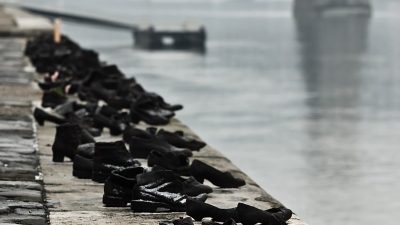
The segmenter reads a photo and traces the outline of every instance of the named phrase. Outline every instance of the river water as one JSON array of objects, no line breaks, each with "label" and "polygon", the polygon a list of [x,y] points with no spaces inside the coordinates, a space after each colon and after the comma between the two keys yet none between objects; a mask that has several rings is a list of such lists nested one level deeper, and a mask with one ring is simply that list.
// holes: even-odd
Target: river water
[{"label": "river water", "polygon": [[339,15],[315,17],[311,0],[186,0],[88,0],[84,1],[54,0],[31,0],[22,3],[134,23],[179,24],[183,22],[197,22],[205,24],[208,31],[207,53],[203,55],[189,52],[150,52],[132,49],[132,35],[128,32],[87,26],[74,23],[64,23],[63,31],[84,46],[98,50],[105,61],[118,64],[126,74],[134,76],[148,89],[160,93],[170,102],[184,103],[185,109],[178,113],[178,117],[188,124],[210,144],[220,150],[271,194],[292,209],[311,225],[338,225],[373,224],[396,225],[400,209],[400,95],[400,59],[400,2],[396,0],[376,0],[372,2],[372,16]]}]

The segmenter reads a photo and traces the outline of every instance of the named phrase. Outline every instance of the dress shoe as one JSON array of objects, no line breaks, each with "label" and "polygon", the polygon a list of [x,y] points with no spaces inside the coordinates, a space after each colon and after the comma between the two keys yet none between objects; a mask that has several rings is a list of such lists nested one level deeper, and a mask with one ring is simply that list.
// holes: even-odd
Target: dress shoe
[{"label": "dress shoe", "polygon": [[236,208],[222,209],[216,207],[212,205],[199,201],[194,200],[189,198],[186,202],[186,213],[197,221],[201,221],[203,218],[210,217],[214,220],[216,221],[223,222],[235,217]]},{"label": "dress shoe", "polygon": [[206,145],[206,143],[197,140],[193,138],[191,138],[184,134],[182,131],[170,132],[163,129],[160,129],[157,133],[157,137],[168,142],[169,143],[177,147],[182,148],[187,148],[191,150],[198,151]]},{"label": "dress shoe", "polygon": [[138,158],[147,158],[151,151],[156,150],[156,151],[167,152],[171,151],[178,152],[184,155],[189,157],[193,155],[193,153],[188,149],[183,149],[177,148],[162,140],[158,139],[155,138],[151,136],[149,137],[137,137],[131,136],[129,142],[129,148],[131,153],[133,157]]},{"label": "dress shoe", "polygon": [[[192,198],[204,202],[207,198],[207,194],[201,194],[195,197],[188,197],[187,195],[180,193],[184,190],[179,190],[179,185],[177,189],[176,183],[172,182],[163,183],[159,181],[151,183],[144,185],[139,185],[140,178],[139,180],[140,174],[138,177],[138,183],[133,189],[131,205],[131,210],[134,212],[157,212],[161,211],[180,212],[184,212],[186,209],[185,202],[186,204],[187,199]],[[174,188],[174,193],[166,191]]]},{"label": "dress shoe", "polygon": [[267,225],[286,225],[286,221],[290,219],[292,215],[291,210],[284,208],[280,208],[276,210],[265,211],[242,203],[238,203],[236,210],[236,216],[238,221],[245,225],[253,225],[259,223]]},{"label": "dress shoe", "polygon": [[228,172],[224,172],[220,171],[209,165],[199,160],[194,160],[191,165],[190,168],[190,174],[196,178],[201,183],[206,179],[208,180],[215,185],[222,188],[236,188],[245,185],[245,181],[244,180],[239,178],[235,178],[232,174]]},{"label": "dress shoe", "polygon": [[151,167],[156,166],[156,165],[164,168],[168,170],[170,170],[178,172],[183,171],[181,172],[188,171],[189,169],[189,158],[186,156],[178,152],[170,151],[160,151],[155,150],[151,151],[148,157],[148,166]]},{"label": "dress shoe", "polygon": [[172,171],[163,169],[165,170],[159,170],[141,174],[137,176],[137,185],[145,186],[149,187],[164,186],[160,190],[167,192],[174,193],[179,193],[194,197],[203,194],[212,193],[212,188],[206,185],[200,183],[192,177],[186,178],[182,177],[178,175]]}]

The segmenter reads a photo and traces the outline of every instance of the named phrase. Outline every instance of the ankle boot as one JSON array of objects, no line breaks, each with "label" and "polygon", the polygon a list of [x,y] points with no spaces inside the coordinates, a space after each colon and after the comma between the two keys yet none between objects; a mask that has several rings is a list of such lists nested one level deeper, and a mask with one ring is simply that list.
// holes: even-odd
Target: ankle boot
[{"label": "ankle boot", "polygon": [[235,212],[236,208],[222,209],[216,207],[212,205],[202,202],[190,199],[189,198],[186,202],[186,213],[197,221],[201,221],[204,218],[209,217],[214,218],[212,219],[216,221],[223,222],[228,220],[231,218],[235,218]]},{"label": "ankle boot", "polygon": [[104,183],[114,169],[122,169],[130,167],[136,167],[140,166],[140,163],[132,158],[125,146],[125,145],[121,140],[116,142],[99,142],[95,144],[95,151],[93,159],[93,169],[92,180],[100,183]]},{"label": "ankle boot", "polygon": [[279,208],[281,209],[277,212],[272,212],[266,211],[247,205],[243,203],[238,203],[236,210],[236,216],[239,222],[240,222],[244,225],[253,225],[259,223],[265,224],[268,225],[286,225],[286,221],[291,218],[292,214],[291,210],[284,208]]},{"label": "ankle boot", "polygon": [[222,172],[207,164],[203,162],[195,159],[190,167],[190,171],[191,175],[195,177],[201,183],[206,179],[208,180],[215,185],[222,188],[236,188],[245,185],[245,181],[242,179],[233,177],[232,173],[226,172]]},{"label": "ankle boot", "polygon": [[77,147],[77,152],[74,158],[73,163],[73,176],[74,176],[80,179],[90,179],[92,178],[93,158],[95,146],[95,145],[94,141],[93,143],[82,144]]},{"label": "ankle boot", "polygon": [[121,170],[114,170],[106,181],[104,187],[103,204],[107,207],[125,207],[132,199],[132,191],[133,187],[137,184],[136,176],[143,173],[144,169],[141,167],[134,167]]},{"label": "ankle boot", "polygon": [[76,151],[79,144],[84,144],[82,138],[82,129],[76,124],[65,123],[67,124],[59,125],[56,129],[56,134],[54,142],[52,147],[53,155],[53,162],[64,162],[64,156],[68,156],[72,161],[75,155]]},{"label": "ankle boot", "polygon": [[189,158],[186,156],[180,153],[171,151],[163,152],[165,151],[158,151],[155,150],[151,151],[148,157],[148,167],[152,167],[156,165],[160,166],[168,170],[176,171],[177,172],[184,171],[188,171],[189,169]]},{"label": "ankle boot", "polygon": [[40,126],[43,126],[45,121],[48,121],[57,124],[61,124],[66,122],[66,119],[61,116],[54,113],[50,113],[45,111],[45,110],[39,108],[35,108],[33,114],[34,117],[37,122]]}]

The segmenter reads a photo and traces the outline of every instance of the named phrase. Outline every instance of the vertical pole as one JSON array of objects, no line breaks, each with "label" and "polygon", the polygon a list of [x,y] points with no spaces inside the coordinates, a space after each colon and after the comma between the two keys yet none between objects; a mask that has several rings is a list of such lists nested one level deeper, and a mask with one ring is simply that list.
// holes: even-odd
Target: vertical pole
[{"label": "vertical pole", "polygon": [[54,36],[54,42],[58,44],[59,43],[61,42],[61,20],[57,18],[57,19],[54,20],[54,28],[53,32]]}]

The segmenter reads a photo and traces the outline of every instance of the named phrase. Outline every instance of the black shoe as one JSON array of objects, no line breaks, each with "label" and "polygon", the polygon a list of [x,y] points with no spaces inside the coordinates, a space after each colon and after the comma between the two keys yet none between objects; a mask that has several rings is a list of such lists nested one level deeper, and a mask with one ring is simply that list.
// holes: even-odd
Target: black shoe
[{"label": "black shoe", "polygon": [[93,169],[92,180],[100,183],[104,183],[114,169],[123,169],[129,167],[136,167],[140,166],[140,163],[132,158],[125,146],[122,140],[115,142],[99,142],[95,144],[95,151],[93,159]]},{"label": "black shoe", "polygon": [[159,171],[154,171],[146,173],[141,174],[137,176],[137,185],[142,186],[151,187],[160,186],[164,186],[160,191],[168,192],[173,193],[180,193],[185,195],[194,197],[203,194],[207,194],[212,192],[212,188],[206,185],[200,183],[192,177],[184,178],[169,170],[157,170]]},{"label": "black shoe", "polygon": [[212,219],[216,221],[223,222],[228,220],[231,218],[235,218],[235,214],[236,208],[222,209],[218,208],[214,206],[203,202],[190,199],[189,198],[186,202],[186,214],[190,216],[196,220],[196,221],[200,221],[204,218],[209,217],[214,218]]},{"label": "black shoe", "polygon": [[140,129],[132,127],[133,126],[129,126],[127,127],[126,127],[123,133],[123,138],[124,142],[129,143],[130,143],[132,137],[136,137],[148,139],[152,139],[153,137],[154,136],[145,130]]},{"label": "black shoe", "polygon": [[136,176],[144,172],[144,169],[141,167],[132,167],[127,169],[119,170],[114,170],[106,181],[104,187],[103,204],[107,207],[125,207],[132,199],[132,191],[133,187],[137,184]]},{"label": "black shoe", "polygon": [[95,114],[93,117],[93,121],[95,125],[95,127],[100,128],[106,127],[109,128],[110,132],[111,135],[116,136],[122,134],[122,132],[123,128],[120,122],[111,118],[109,118],[103,115],[99,114]]},{"label": "black shoe", "polygon": [[189,169],[189,158],[186,156],[178,152],[168,151],[160,151],[154,150],[152,151],[151,151],[148,157],[148,166],[151,167],[156,166],[156,165],[164,168],[168,170],[171,170],[177,172],[181,172],[188,171]]},{"label": "black shoe", "polygon": [[39,108],[35,108],[33,114],[34,117],[40,126],[43,126],[45,121],[48,121],[57,124],[61,124],[66,122],[66,119],[62,117],[62,116],[55,113],[51,113],[47,112],[44,110]]},{"label": "black shoe", "polygon": [[259,223],[270,225],[286,225],[286,221],[291,218],[292,214],[291,210],[284,208],[280,208],[275,212],[266,211],[241,203],[240,202],[237,206],[236,211],[236,216],[239,222],[240,222],[244,225],[253,225]]},{"label": "black shoe", "polygon": [[88,143],[86,144],[82,144],[77,147],[77,152],[74,158],[73,163],[73,176],[74,176],[80,179],[92,179],[93,157],[95,149],[95,143]]},{"label": "black shoe", "polygon": [[[173,184],[169,183],[154,183],[156,184],[140,185],[136,185],[133,190],[133,199],[131,202],[131,210],[134,212],[157,212],[161,211],[178,212],[185,212],[186,208],[185,203],[190,198],[186,195],[179,193],[172,193],[162,190]],[[202,194],[192,198],[204,202],[207,198],[207,194]]]},{"label": "black shoe", "polygon": [[215,185],[222,188],[236,188],[245,185],[245,181],[244,180],[239,178],[235,178],[231,173],[227,172],[222,172],[207,164],[203,162],[195,159],[190,167],[190,174],[196,178],[201,183],[206,179],[208,180]]},{"label": "black shoe", "polygon": [[157,139],[153,137],[136,137],[132,136],[131,138],[130,136],[129,148],[131,153],[134,158],[147,158],[151,151],[154,150],[162,152],[167,152],[171,151],[178,152],[184,155],[189,157],[193,155],[193,154],[190,150],[186,149],[181,149],[177,148],[162,140]]},{"label": "black shoe", "polygon": [[185,135],[182,131],[171,132],[161,129],[157,132],[157,137],[168,142],[169,143],[177,147],[182,148],[187,148],[191,150],[198,151],[202,148],[205,147],[206,143],[197,140],[189,137]]},{"label": "black shoe", "polygon": [[51,90],[43,93],[42,101],[41,105],[43,106],[41,107],[47,107],[54,108],[58,106],[59,105],[63,104],[67,101],[67,97],[53,90]]},{"label": "black shoe", "polygon": [[185,218],[181,217],[178,219],[177,219],[170,221],[162,221],[158,224],[161,225],[194,225],[192,218],[188,217]]},{"label": "black shoe", "polygon": [[132,103],[131,107],[130,108],[130,113],[132,122],[137,123],[140,121],[143,121],[148,124],[153,125],[164,125],[168,124],[170,119],[174,116],[174,112],[160,108],[157,103],[154,102],[150,99],[139,98],[136,102]]},{"label": "black shoe", "polygon": [[95,141],[86,136],[78,124],[73,124],[67,123],[57,126],[55,139],[52,147],[53,155],[53,162],[63,162],[65,156],[73,160],[74,156],[75,156],[77,147],[81,144],[90,143]]}]

